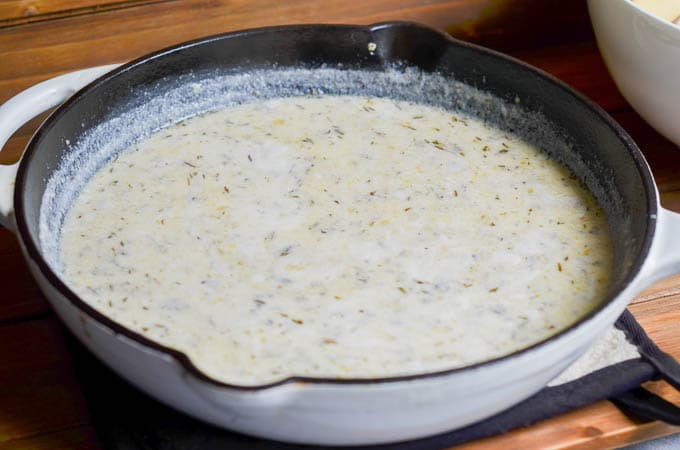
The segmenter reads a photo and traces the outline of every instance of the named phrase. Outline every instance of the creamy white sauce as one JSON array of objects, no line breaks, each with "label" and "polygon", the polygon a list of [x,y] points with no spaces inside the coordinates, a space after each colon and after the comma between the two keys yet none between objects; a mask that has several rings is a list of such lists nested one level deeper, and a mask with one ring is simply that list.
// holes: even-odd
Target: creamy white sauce
[{"label": "creamy white sauce", "polygon": [[611,264],[611,249],[604,215],[591,197],[568,172],[528,143],[474,119],[432,107],[384,99],[327,96],[277,99],[233,107],[185,121],[163,130],[127,150],[97,173],[76,199],[62,226],[61,249],[62,274],[71,288],[96,309],[124,325],[163,344],[185,352],[198,367],[217,380],[246,385],[273,382],[292,375],[348,378],[396,376],[463,366],[501,356],[536,343],[577,321],[599,303],[606,292]]}]

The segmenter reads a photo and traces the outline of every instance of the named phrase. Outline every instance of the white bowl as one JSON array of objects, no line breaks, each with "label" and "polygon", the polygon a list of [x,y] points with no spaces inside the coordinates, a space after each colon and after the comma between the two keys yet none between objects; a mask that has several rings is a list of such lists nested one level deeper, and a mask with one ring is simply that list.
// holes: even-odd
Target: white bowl
[{"label": "white bowl", "polygon": [[680,27],[647,12],[630,0],[588,0],[589,12],[599,47],[607,66],[619,89],[625,98],[640,115],[659,132],[680,146]]}]

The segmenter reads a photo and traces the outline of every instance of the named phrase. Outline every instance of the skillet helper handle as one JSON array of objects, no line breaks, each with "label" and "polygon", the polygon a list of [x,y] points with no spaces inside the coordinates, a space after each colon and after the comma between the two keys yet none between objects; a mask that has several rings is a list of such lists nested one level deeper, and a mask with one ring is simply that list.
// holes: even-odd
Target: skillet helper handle
[{"label": "skillet helper handle", "polygon": [[[642,275],[645,284],[650,284],[655,281],[680,272],[680,214],[662,207],[658,209],[657,224],[657,233],[648,258],[650,263],[644,270],[647,272]],[[640,386],[633,390],[610,398],[610,400],[620,408],[639,417],[649,420],[659,420],[675,425],[680,425],[680,407],[671,403]],[[654,342],[647,338],[639,338],[646,335],[627,310],[620,318],[636,344],[642,358],[653,366],[657,372],[657,379],[662,379],[666,381],[676,389],[680,391],[680,364],[670,355],[658,348]]]},{"label": "skillet helper handle", "polygon": [[[119,63],[80,70],[52,78],[37,84],[19,93],[0,106],[0,151],[15,131],[28,121],[39,114],[62,103],[79,90],[97,78],[119,66]],[[0,165],[0,225],[10,229],[14,230],[14,215],[13,200],[15,179],[19,162],[9,165]]]},{"label": "skillet helper handle", "polygon": [[671,275],[680,274],[680,213],[669,210],[662,207],[658,209],[657,226],[657,236],[655,236],[654,243],[649,256],[650,265],[646,268],[648,272],[643,276],[646,285]]}]

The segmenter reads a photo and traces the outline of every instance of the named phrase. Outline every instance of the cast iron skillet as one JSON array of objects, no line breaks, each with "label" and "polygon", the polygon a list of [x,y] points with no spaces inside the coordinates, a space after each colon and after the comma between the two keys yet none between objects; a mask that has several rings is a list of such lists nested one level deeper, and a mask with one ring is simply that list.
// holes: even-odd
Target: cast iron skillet
[{"label": "cast iron skillet", "polygon": [[[16,232],[32,271],[57,313],[79,339],[115,370],[147,392],[171,406],[217,425],[261,436],[297,442],[324,444],[361,444],[396,441],[442,432],[484,418],[528,397],[577,358],[616,319],[632,296],[648,282],[678,269],[679,256],[662,251],[669,245],[679,246],[669,236],[680,227],[678,216],[660,208],[653,178],[640,151],[626,133],[598,107],[557,80],[525,64],[489,50],[455,40],[432,29],[410,23],[388,23],[369,26],[309,25],[258,29],[213,36],[154,53],[105,74],[76,93],[50,116],[30,141],[17,172],[14,200]],[[568,329],[536,345],[501,358],[460,369],[394,378],[345,380],[292,377],[270,385],[253,387],[229,385],[213,379],[197,369],[186,355],[152,341],[116,323],[83,302],[53,271],[39,240],[41,210],[47,185],[55,171],[74,153],[74,147],[92,129],[198,78],[228,73],[245,74],[274,67],[281,69],[302,67],[322,70],[327,67],[383,73],[389,65],[401,70],[410,67],[476,87],[492,95],[509,108],[520,108],[534,121],[548,122],[556,134],[532,138],[531,125],[521,130],[512,120],[499,125],[535,140],[564,163],[592,189],[607,214],[617,263],[610,292],[599,308]],[[76,86],[84,81],[64,77],[60,88]],[[409,85],[399,85],[396,97],[408,96]],[[13,176],[13,169],[1,168],[0,179]],[[357,85],[354,93],[370,92],[369,87]],[[323,90],[327,87],[310,85],[297,88]],[[28,95],[9,106],[31,100]],[[0,211],[12,211],[0,201]],[[10,213],[4,220],[14,226]],[[549,137],[560,136],[559,143]]]}]

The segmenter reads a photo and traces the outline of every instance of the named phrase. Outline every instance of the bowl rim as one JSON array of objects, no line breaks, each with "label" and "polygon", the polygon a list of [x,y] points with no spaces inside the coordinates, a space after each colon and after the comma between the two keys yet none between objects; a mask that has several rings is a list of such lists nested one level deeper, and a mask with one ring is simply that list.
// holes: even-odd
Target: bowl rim
[{"label": "bowl rim", "polygon": [[[391,21],[365,25],[335,24],[303,24],[263,27],[222,33],[188,41],[147,54],[106,73],[78,91],[54,111],[40,126],[28,143],[18,169],[14,194],[15,215],[17,227],[17,236],[23,245],[25,252],[49,284],[81,314],[85,314],[99,325],[117,337],[122,336],[145,348],[170,357],[192,376],[214,387],[246,392],[260,391],[293,384],[340,385],[371,385],[437,378],[473,371],[519,358],[575,333],[607,310],[612,308],[624,290],[638,277],[649,254],[655,235],[659,201],[652,173],[641,151],[625,130],[598,105],[557,78],[529,64],[500,52],[454,38],[443,32],[419,23],[400,21]],[[427,30],[450,45],[462,47],[477,53],[497,58],[536,75],[559,88],[596,114],[603,123],[623,142],[642,180],[648,212],[640,250],[629,272],[619,283],[620,287],[607,293],[598,306],[572,324],[555,334],[513,352],[465,366],[427,372],[395,376],[355,378],[336,378],[317,376],[288,375],[276,381],[251,385],[230,383],[215,378],[196,366],[187,353],[151,339],[123,325],[97,310],[80,298],[52,268],[44,258],[38,242],[34,239],[29,227],[23,198],[28,168],[41,140],[53,123],[58,121],[79,99],[110,79],[147,62],[174,52],[213,41],[247,35],[287,31],[300,31],[323,28],[344,28],[349,31],[358,29],[372,33],[384,28],[401,28]]]},{"label": "bowl rim", "polygon": [[[678,33],[678,39],[680,39],[680,25],[677,25],[670,21],[660,17],[650,12],[643,8],[632,0],[623,0],[625,4],[628,4],[630,8],[632,8],[638,12],[636,13],[645,16],[649,20],[667,29],[668,30],[672,30],[671,33]],[[601,1],[599,0],[588,0],[591,1]]]}]

